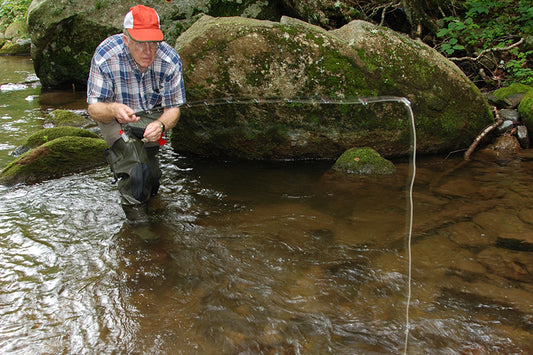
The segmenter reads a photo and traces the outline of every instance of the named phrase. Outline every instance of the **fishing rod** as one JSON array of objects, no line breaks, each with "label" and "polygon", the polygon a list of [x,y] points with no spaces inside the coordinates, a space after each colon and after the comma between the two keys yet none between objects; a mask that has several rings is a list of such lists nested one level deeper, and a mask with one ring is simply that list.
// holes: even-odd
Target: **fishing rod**
[{"label": "fishing rod", "polygon": [[249,105],[254,104],[312,104],[351,105],[360,104],[365,106],[372,103],[389,102],[397,102],[402,103],[408,107],[412,114],[410,101],[406,97],[388,96],[378,96],[374,97],[361,97],[345,99],[315,98],[279,98],[275,97],[269,98],[241,98],[227,97],[212,99],[197,100],[183,104],[182,107],[191,108],[201,106],[215,106],[233,104]]}]

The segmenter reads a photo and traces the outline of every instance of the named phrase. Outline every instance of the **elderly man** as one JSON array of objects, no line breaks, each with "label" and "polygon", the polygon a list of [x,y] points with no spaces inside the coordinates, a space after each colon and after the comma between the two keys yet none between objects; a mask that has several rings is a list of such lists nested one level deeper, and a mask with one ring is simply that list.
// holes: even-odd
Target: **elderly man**
[{"label": "elderly man", "polygon": [[148,199],[156,194],[158,190],[161,173],[157,156],[164,132],[175,126],[180,116],[180,106],[186,102],[182,71],[182,65],[179,55],[171,46],[164,42],[157,11],[141,4],[131,8],[124,18],[124,33],[108,37],[96,48],[91,64],[87,92],[88,113],[98,124],[105,140],[111,148],[106,151],[106,158],[118,182],[122,205],[129,220],[138,220],[143,215]]}]

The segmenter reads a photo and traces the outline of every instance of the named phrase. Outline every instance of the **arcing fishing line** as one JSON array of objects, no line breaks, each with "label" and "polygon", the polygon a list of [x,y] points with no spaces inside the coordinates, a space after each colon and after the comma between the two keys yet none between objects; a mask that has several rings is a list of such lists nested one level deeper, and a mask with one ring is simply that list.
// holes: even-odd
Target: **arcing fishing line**
[{"label": "arcing fishing line", "polygon": [[410,319],[409,310],[411,301],[412,263],[412,254],[411,247],[414,213],[413,192],[416,173],[416,148],[417,142],[415,121],[410,101],[406,97],[386,96],[379,96],[377,97],[362,97],[350,99],[326,99],[328,98],[312,99],[268,98],[262,99],[253,98],[249,99],[245,98],[223,98],[211,100],[200,101],[196,101],[184,104],[185,107],[206,106],[213,106],[233,104],[278,104],[282,103],[289,104],[293,103],[300,104],[324,104],[347,105],[361,104],[365,106],[372,103],[389,102],[396,102],[404,104],[407,109],[410,122],[411,143],[412,147],[411,164],[411,174],[409,186],[409,221],[407,241],[408,274],[407,289],[407,298],[405,312],[405,327],[404,354],[407,354],[410,324]]}]

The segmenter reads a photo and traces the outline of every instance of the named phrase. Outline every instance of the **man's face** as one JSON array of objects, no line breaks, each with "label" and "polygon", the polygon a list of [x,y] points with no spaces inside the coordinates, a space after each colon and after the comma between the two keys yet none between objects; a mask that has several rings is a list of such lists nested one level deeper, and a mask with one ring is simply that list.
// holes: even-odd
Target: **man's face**
[{"label": "man's face", "polygon": [[159,42],[139,42],[134,40],[130,37],[126,35],[123,36],[125,45],[129,48],[131,54],[141,70],[143,71],[153,63],[159,44]]}]

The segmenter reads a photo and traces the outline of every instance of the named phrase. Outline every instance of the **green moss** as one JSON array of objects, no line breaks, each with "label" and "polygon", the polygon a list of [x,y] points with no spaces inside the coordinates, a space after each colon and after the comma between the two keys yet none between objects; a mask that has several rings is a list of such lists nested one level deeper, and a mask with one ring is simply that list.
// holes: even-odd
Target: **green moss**
[{"label": "green moss", "polygon": [[525,123],[529,131],[532,132],[533,130],[533,89],[529,89],[524,96],[521,101],[518,107],[518,111],[522,119]]},{"label": "green moss", "polygon": [[99,138],[97,134],[85,129],[75,128],[77,127],[62,126],[64,127],[54,127],[41,130],[36,132],[27,138],[24,146],[29,148],[33,148],[61,137],[69,136],[84,137],[95,138]]},{"label": "green moss", "polygon": [[61,137],[40,146],[26,153],[9,164],[0,174],[0,182],[7,185],[19,183],[32,183],[46,179],[59,177],[66,174],[101,165],[105,163],[104,155],[104,151],[107,147],[106,143],[101,139],[82,137]]},{"label": "green moss", "polygon": [[336,161],[332,168],[334,171],[351,174],[368,175],[379,175],[392,174],[396,171],[393,163],[383,158],[374,149],[367,147],[362,148],[352,148],[343,153]]},{"label": "green moss", "polygon": [[0,55],[10,55],[29,54],[30,52],[30,43],[25,44],[21,44],[17,42],[6,41],[0,50]]},{"label": "green moss", "polygon": [[522,93],[526,93],[532,89],[533,89],[532,87],[524,84],[518,83],[514,83],[507,87],[504,87],[497,90],[493,92],[493,95],[498,99],[503,99],[509,96]]}]

